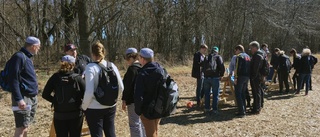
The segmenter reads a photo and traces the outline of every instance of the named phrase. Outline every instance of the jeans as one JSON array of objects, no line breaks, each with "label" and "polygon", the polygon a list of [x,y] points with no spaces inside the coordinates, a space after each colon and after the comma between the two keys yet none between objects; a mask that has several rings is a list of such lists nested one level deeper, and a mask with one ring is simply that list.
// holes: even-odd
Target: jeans
[{"label": "jeans", "polygon": [[219,93],[220,87],[220,77],[208,77],[204,79],[204,85],[205,101],[205,109],[208,110],[210,109],[210,89],[212,88],[213,99],[212,104],[212,109],[216,111],[217,110],[218,110]]},{"label": "jeans", "polygon": [[80,137],[81,135],[82,126],[83,122],[83,116],[73,119],[62,120],[56,119],[54,117],[54,125],[57,137]]},{"label": "jeans", "polygon": [[90,132],[91,137],[103,137],[103,135],[102,130],[103,130],[106,137],[116,137],[115,130],[115,125],[114,123],[116,110],[116,106],[115,106],[111,108],[101,109],[87,109],[85,112],[86,117]]},{"label": "jeans", "polygon": [[249,77],[241,76],[240,75],[237,79],[237,84],[235,85],[235,89],[236,99],[238,107],[238,112],[241,114],[245,114],[246,104],[245,106],[246,102],[245,104],[246,96],[246,92],[248,84]]},{"label": "jeans", "polygon": [[129,120],[130,133],[131,137],[146,137],[145,130],[140,118],[135,112],[135,107],[133,103],[129,104],[131,105],[127,105],[128,116]]},{"label": "jeans", "polygon": [[294,89],[298,89],[299,81],[299,76],[298,78],[297,73],[296,70],[292,78],[294,87]]},{"label": "jeans", "polygon": [[305,90],[307,95],[308,93],[309,87],[310,81],[309,83],[311,75],[312,74],[300,74],[299,77],[300,80],[298,81],[301,83],[299,83],[297,92],[299,92],[304,83],[304,80],[306,85]]},{"label": "jeans", "polygon": [[202,78],[198,78],[197,81],[196,95],[196,99],[198,106],[200,102],[204,95],[203,89],[203,85],[204,79]]}]

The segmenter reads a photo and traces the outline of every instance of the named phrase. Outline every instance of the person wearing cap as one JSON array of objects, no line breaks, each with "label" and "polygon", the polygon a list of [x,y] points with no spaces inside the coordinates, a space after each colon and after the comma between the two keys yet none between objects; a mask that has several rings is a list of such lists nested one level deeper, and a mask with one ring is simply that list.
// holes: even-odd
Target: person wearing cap
[{"label": "person wearing cap", "polygon": [[263,93],[261,85],[261,82],[264,81],[264,76],[261,75],[260,70],[260,69],[262,66],[264,56],[262,52],[258,49],[260,49],[260,45],[257,41],[253,41],[249,44],[252,55],[251,59],[250,68],[251,73],[250,74],[250,82],[252,90],[253,102],[253,107],[251,111],[252,114],[259,114],[261,109],[263,106]]},{"label": "person wearing cap", "polygon": [[[66,55],[62,57],[59,71],[55,73],[50,77],[45,86],[42,95],[44,99],[52,103],[54,112],[53,117],[53,121],[56,134],[57,137],[80,137],[82,128],[83,120],[83,113],[80,108],[85,89],[85,83],[81,76],[74,72],[75,60],[74,56]],[[61,84],[67,80],[68,80],[68,85],[66,84],[63,85]],[[74,89],[70,89],[70,85],[75,85]],[[66,94],[63,89],[69,90]],[[61,109],[65,107],[69,110]]]},{"label": "person wearing cap", "polygon": [[191,75],[192,77],[197,79],[196,96],[197,106],[199,107],[201,103],[201,99],[202,99],[204,95],[203,88],[203,80],[204,78],[202,70],[202,65],[205,58],[205,55],[208,48],[206,44],[202,44],[200,47],[199,51],[195,52],[193,58],[192,75]]},{"label": "person wearing cap", "polygon": [[103,44],[99,42],[95,42],[95,43],[91,45],[91,56],[93,61],[98,63],[90,63],[86,66],[85,71],[85,76],[86,88],[83,99],[81,107],[84,111],[89,128],[91,137],[102,137],[103,135],[102,130],[106,137],[116,137],[115,128],[115,124],[116,108],[117,102],[113,105],[103,105],[98,102],[94,96],[94,92],[97,87],[99,83],[99,77],[101,70],[99,64],[107,67],[107,64],[111,64],[111,66],[117,78],[118,84],[118,91],[120,95],[123,90],[123,83],[119,71],[117,67],[114,63],[110,62],[108,63],[105,59],[106,54],[106,50],[103,45]]},{"label": "person wearing cap", "polygon": [[141,68],[141,64],[139,63],[138,58],[139,55],[136,48],[128,48],[125,53],[125,58],[126,62],[129,66],[125,74],[123,79],[124,89],[122,96],[122,108],[125,112],[127,110],[129,122],[130,131],[131,137],[145,137],[145,131],[143,125],[139,116],[135,113],[134,98],[134,90],[136,78],[138,74],[138,70]]},{"label": "person wearing cap", "polygon": [[[13,111],[14,115],[16,129],[15,130],[14,136],[26,136],[29,125],[33,122],[36,111],[38,101],[37,97],[38,93],[38,83],[37,78],[34,67],[31,57],[38,54],[41,46],[40,40],[37,38],[29,35],[26,39],[24,46],[20,50],[13,55],[7,63],[9,72],[8,73],[9,77],[8,78],[8,84],[11,90],[9,90],[12,94],[12,106],[16,106],[21,110]],[[27,107],[31,107],[31,109],[26,109]]]},{"label": "person wearing cap", "polygon": [[[218,54],[219,52],[219,48],[216,46],[215,45],[212,49],[211,53],[206,57],[203,64],[204,80],[203,88],[205,96],[205,114],[208,115],[214,115],[218,114],[218,103],[219,99],[220,83],[221,80],[224,75],[225,71],[225,68],[224,63],[222,57]],[[212,88],[213,99],[212,104],[212,111],[210,108],[210,92]]]},{"label": "person wearing cap", "polygon": [[78,55],[77,48],[74,44],[66,44],[64,48],[64,51],[66,55],[69,55],[74,57],[75,58],[76,58],[75,66],[74,68],[74,72],[83,76],[84,78],[84,72],[85,68],[88,63],[92,62],[90,58],[88,56],[84,55]]},{"label": "person wearing cap", "polygon": [[158,132],[160,120],[161,119],[153,115],[148,112],[148,107],[151,103],[156,93],[157,84],[160,79],[164,77],[164,70],[162,66],[158,63],[154,61],[154,53],[152,49],[148,48],[143,48],[140,50],[139,57],[139,62],[141,63],[142,67],[139,71],[136,81],[134,93],[134,97],[135,111],[137,115],[139,115],[145,128],[145,132],[147,137],[156,137],[158,136]]}]

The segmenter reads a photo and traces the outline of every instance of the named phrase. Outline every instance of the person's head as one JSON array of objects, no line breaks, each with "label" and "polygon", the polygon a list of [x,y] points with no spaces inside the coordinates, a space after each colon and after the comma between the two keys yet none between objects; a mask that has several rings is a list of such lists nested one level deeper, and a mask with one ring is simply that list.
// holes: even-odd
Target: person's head
[{"label": "person's head", "polygon": [[302,56],[307,56],[311,55],[311,50],[308,48],[304,48],[302,52]]},{"label": "person's head", "polygon": [[75,60],[76,60],[73,56],[69,55],[66,55],[61,58],[60,69],[59,71],[62,72],[69,72],[73,70],[75,65]]},{"label": "person's head", "polygon": [[256,41],[253,41],[249,44],[252,55],[253,54],[257,52],[260,48],[260,44]]},{"label": "person's head", "polygon": [[279,48],[275,48],[274,50],[274,54],[279,55],[280,49]]},{"label": "person's head", "polygon": [[296,56],[297,54],[297,53],[296,49],[292,48],[290,52],[290,53],[292,56]]},{"label": "person's head", "polygon": [[152,49],[148,48],[143,48],[140,50],[139,57],[139,61],[142,66],[143,66],[148,63],[153,61],[154,59],[154,53]]},{"label": "person's head", "polygon": [[268,49],[268,45],[265,43],[264,42],[261,46],[261,48],[265,51],[269,50]]},{"label": "person's head", "polygon": [[128,48],[126,51],[125,60],[126,60],[128,65],[130,65],[138,59],[138,53],[136,48]]},{"label": "person's head", "polygon": [[235,55],[239,54],[240,53],[244,52],[244,47],[242,45],[238,45],[234,48],[235,50]]},{"label": "person's head", "polygon": [[76,58],[77,56],[77,49],[76,51],[77,47],[73,44],[66,44],[64,47],[64,51],[66,55],[68,55],[72,56]]},{"label": "person's head", "polygon": [[24,47],[30,52],[34,55],[37,55],[39,50],[40,50],[41,46],[40,40],[37,38],[32,36],[28,36],[30,37],[26,37],[28,38],[26,39]]},{"label": "person's head", "polygon": [[211,52],[214,53],[218,54],[219,52],[219,48],[216,46],[213,47]]},{"label": "person's head", "polygon": [[99,41],[97,42],[92,45],[91,46],[91,56],[94,61],[96,61],[100,62],[105,58],[106,52],[106,51],[103,45]]},{"label": "person's head", "polygon": [[203,45],[200,45],[200,52],[203,54],[205,54],[208,48],[209,47],[205,44],[201,44]]}]

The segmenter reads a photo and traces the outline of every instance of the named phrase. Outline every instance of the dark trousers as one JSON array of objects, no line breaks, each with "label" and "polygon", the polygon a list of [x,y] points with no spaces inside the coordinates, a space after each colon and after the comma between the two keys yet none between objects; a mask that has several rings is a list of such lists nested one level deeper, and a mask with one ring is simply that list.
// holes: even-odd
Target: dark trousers
[{"label": "dark trousers", "polygon": [[81,135],[82,126],[83,122],[83,115],[82,117],[76,118],[75,119],[61,120],[54,118],[54,125],[57,137],[80,137]]},{"label": "dark trousers", "polygon": [[237,79],[237,84],[235,86],[235,91],[236,97],[238,108],[238,113],[243,114],[245,114],[246,106],[245,99],[246,101],[246,92],[248,84],[249,77],[239,76]]},{"label": "dark trousers", "polygon": [[196,97],[197,105],[199,105],[201,100],[204,96],[203,86],[204,78],[197,78],[197,82],[196,93]]},{"label": "dark trousers", "polygon": [[296,70],[292,78],[294,87],[294,89],[298,89],[299,79],[298,75],[297,77],[297,73]]},{"label": "dark trousers", "polygon": [[289,92],[289,86],[288,79],[289,73],[286,71],[278,71],[279,75],[279,89],[280,87],[279,91],[282,92],[283,90],[283,83],[285,85],[286,91],[287,92]]},{"label": "dark trousers", "polygon": [[115,107],[103,109],[87,109],[85,112],[86,117],[90,132],[91,136],[92,137],[103,137],[103,134],[102,132],[103,130],[106,137],[116,137],[115,130],[115,124],[114,124],[116,109],[116,105]]},{"label": "dark trousers", "polygon": [[262,99],[263,93],[261,86],[261,79],[260,77],[256,77],[258,78],[250,79],[251,88],[252,88],[253,104],[253,111],[260,111],[262,103],[263,103]]}]

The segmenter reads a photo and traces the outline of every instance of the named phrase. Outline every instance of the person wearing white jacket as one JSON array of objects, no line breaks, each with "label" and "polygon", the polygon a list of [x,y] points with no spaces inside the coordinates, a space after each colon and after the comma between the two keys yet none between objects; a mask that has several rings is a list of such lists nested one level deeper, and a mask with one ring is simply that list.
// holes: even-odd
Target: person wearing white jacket
[{"label": "person wearing white jacket", "polygon": [[[110,137],[115,137],[115,127],[114,122],[116,110],[116,102],[114,105],[110,106],[101,105],[96,99],[94,95],[94,92],[98,85],[99,81],[100,66],[95,63],[90,63],[86,66],[85,73],[86,88],[85,92],[82,105],[82,109],[84,110],[89,128],[91,137],[102,137],[103,135],[102,131],[104,131],[105,136]],[[103,58],[105,58],[106,51],[104,47],[100,42],[97,42],[91,46],[91,55],[93,62],[98,62],[107,67],[107,61]],[[119,88],[119,92],[122,92],[124,88],[122,80],[117,67],[112,63],[111,64],[113,69],[116,74]]]}]

